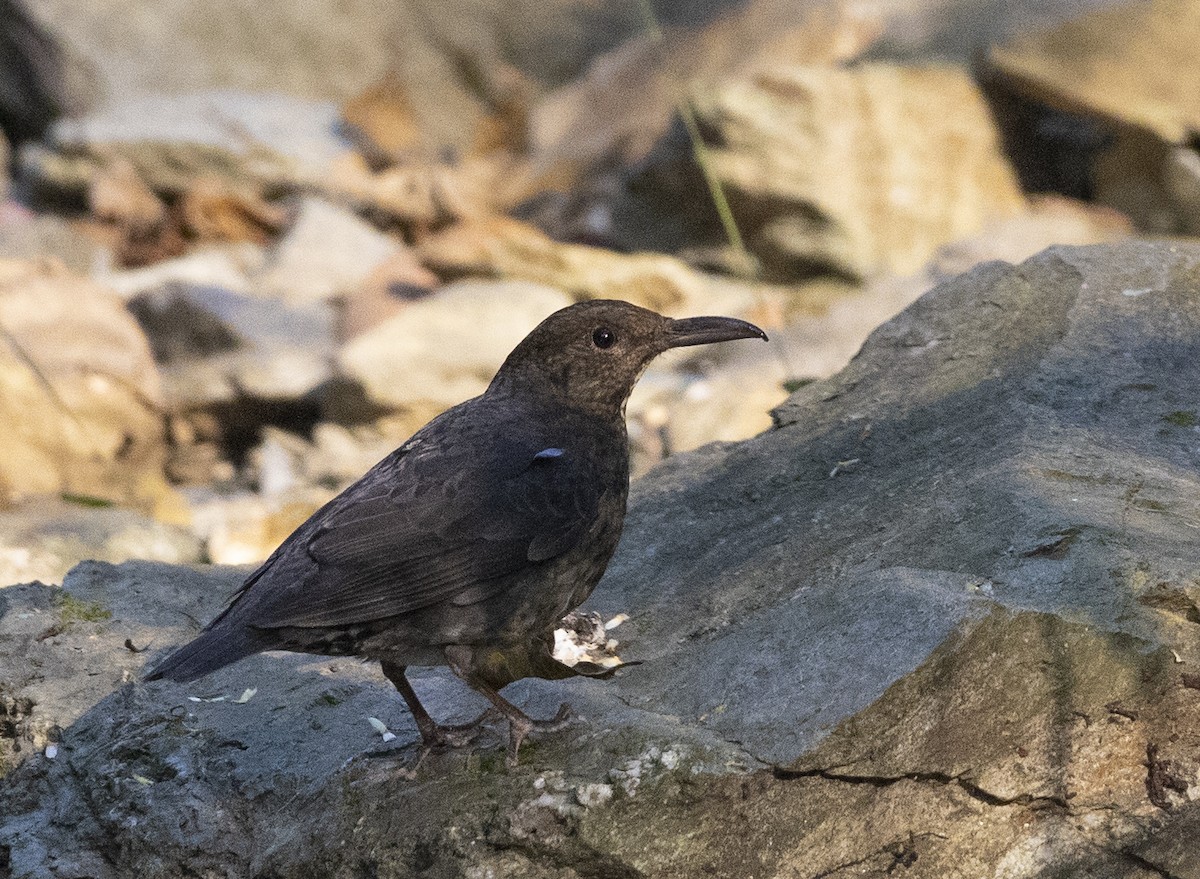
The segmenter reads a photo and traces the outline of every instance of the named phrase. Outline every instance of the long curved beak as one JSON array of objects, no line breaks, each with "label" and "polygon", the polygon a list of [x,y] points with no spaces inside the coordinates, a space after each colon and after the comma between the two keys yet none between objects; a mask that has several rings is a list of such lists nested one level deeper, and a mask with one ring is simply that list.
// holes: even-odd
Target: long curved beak
[{"label": "long curved beak", "polygon": [[669,320],[665,330],[665,340],[668,348],[673,348],[706,344],[749,338],[758,338],[765,341],[769,338],[762,329],[746,321],[727,317],[704,316]]}]

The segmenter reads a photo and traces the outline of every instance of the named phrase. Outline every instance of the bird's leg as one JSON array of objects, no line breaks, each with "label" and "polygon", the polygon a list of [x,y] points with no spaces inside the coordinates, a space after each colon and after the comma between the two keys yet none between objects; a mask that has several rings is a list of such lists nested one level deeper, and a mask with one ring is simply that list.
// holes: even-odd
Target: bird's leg
[{"label": "bird's leg", "polygon": [[467,659],[460,652],[451,647],[445,650],[451,671],[469,686],[489,700],[493,705],[509,722],[509,741],[506,758],[507,765],[513,767],[517,766],[519,749],[525,738],[532,732],[555,732],[565,728],[570,718],[570,706],[566,703],[561,704],[554,718],[547,720],[535,720],[504,698],[494,689],[473,678],[466,669],[465,663],[458,660]]},{"label": "bird's leg", "polygon": [[406,676],[406,666],[383,659],[381,665],[384,673],[397,689],[405,701],[415,721],[425,746],[429,748],[446,746],[453,747],[461,747],[471,742],[479,735],[481,724],[494,713],[490,708],[470,723],[461,725],[440,725],[432,718],[421,703]]}]

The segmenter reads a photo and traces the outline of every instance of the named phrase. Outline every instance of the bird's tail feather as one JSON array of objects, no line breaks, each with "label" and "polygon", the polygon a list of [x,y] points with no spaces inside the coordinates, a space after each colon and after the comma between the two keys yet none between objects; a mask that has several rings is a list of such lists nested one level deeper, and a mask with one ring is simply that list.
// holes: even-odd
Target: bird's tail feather
[{"label": "bird's tail feather", "polygon": [[219,626],[202,633],[196,638],[159,661],[144,677],[147,682],[164,678],[178,682],[189,682],[206,674],[270,647],[263,633],[243,627]]}]

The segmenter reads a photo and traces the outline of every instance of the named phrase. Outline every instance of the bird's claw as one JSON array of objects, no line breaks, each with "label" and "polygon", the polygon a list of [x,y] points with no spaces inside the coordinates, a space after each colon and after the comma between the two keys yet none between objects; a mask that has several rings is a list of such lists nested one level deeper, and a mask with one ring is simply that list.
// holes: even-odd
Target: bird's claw
[{"label": "bird's claw", "polygon": [[420,730],[424,746],[428,749],[459,748],[469,745],[479,736],[487,723],[500,719],[504,716],[493,706],[483,712],[471,722],[457,725],[443,724],[436,724]]},{"label": "bird's claw", "polygon": [[535,720],[518,711],[509,716],[510,733],[506,759],[507,767],[512,768],[518,765],[518,756],[520,747],[526,737],[532,733],[550,733],[559,731],[568,726],[572,716],[569,704],[562,702],[554,718],[547,720]]},{"label": "bird's claw", "polygon": [[570,705],[564,702],[560,704],[559,708],[554,718],[547,720],[531,720],[533,725],[533,729],[539,732],[556,732],[568,726],[572,716],[572,711]]},{"label": "bird's claw", "polygon": [[423,743],[430,749],[455,749],[464,747],[472,743],[481,733],[481,728],[460,728],[445,726],[439,726],[435,734]]}]

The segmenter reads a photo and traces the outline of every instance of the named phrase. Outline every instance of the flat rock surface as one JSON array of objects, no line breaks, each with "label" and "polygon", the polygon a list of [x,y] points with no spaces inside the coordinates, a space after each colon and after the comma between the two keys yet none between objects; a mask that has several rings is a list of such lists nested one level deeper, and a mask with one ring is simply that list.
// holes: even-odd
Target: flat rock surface
[{"label": "flat rock surface", "polygon": [[[622,548],[590,604],[632,618],[614,631],[623,659],[643,661],[610,681],[522,682],[508,692],[534,714],[547,715],[565,698],[581,717],[573,727],[523,749],[519,768],[504,770],[499,736],[489,732],[471,749],[423,757],[405,708],[374,665],[278,653],[255,657],[189,685],[131,683],[146,657],[187,637],[215,613],[240,574],[141,564],[80,566],[59,589],[32,585],[0,591],[0,752],[12,767],[0,784],[0,859],[15,877],[224,875],[633,876],[947,876],[1188,876],[1188,830],[1196,825],[1200,564],[1200,401],[1200,246],[1132,242],[1048,251],[1016,267],[993,262],[938,287],[872,335],[857,358],[836,377],[804,387],[775,411],[775,428],[756,438],[676,456],[636,485]],[[435,717],[465,721],[482,707],[440,669],[415,681]],[[397,735],[385,744],[367,717],[377,717]]]}]

